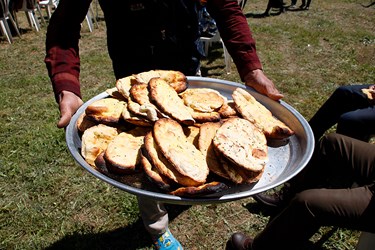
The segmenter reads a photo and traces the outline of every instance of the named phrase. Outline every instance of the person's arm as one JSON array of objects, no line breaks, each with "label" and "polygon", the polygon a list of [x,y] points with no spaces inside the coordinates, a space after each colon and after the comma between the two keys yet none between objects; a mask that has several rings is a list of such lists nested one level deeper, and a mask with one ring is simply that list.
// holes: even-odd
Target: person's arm
[{"label": "person's arm", "polygon": [[237,2],[232,0],[211,0],[207,2],[207,9],[215,20],[217,24],[218,29],[228,51],[232,57],[242,81],[244,81],[247,86],[251,86],[257,91],[269,97],[274,100],[280,100],[283,96],[277,89],[274,84],[264,73],[262,69],[262,65],[257,54],[256,49],[255,42],[253,38],[245,16],[242,11]]},{"label": "person's arm", "polygon": [[45,61],[49,76],[51,80],[56,101],[59,105],[60,113],[60,119],[57,126],[61,128],[66,127],[69,123],[71,117],[82,103],[81,97],[79,77],[80,71],[79,44],[81,25],[86,15],[92,0],[60,0],[59,4],[52,16],[47,30],[46,41],[46,54]]}]

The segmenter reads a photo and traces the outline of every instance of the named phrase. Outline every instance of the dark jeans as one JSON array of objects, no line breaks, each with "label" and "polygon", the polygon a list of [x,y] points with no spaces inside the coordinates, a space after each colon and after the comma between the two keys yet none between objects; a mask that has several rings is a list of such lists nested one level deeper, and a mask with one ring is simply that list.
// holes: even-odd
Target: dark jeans
[{"label": "dark jeans", "polygon": [[361,89],[369,87],[371,85],[350,85],[337,88],[334,92],[311,119],[309,123],[312,129],[316,141],[330,128],[336,124],[337,124],[337,128],[336,132],[342,134],[364,141],[368,141],[370,135],[375,134],[375,110],[374,103],[370,103],[369,99],[362,93]]},{"label": "dark jeans", "polygon": [[253,250],[284,249],[303,249],[302,247],[321,226],[334,226],[375,233],[375,202],[373,198],[375,175],[375,145],[337,134],[330,134],[323,137],[315,154],[304,170],[291,181],[291,188],[298,187],[299,191],[282,212],[269,221],[265,229],[254,238]]}]

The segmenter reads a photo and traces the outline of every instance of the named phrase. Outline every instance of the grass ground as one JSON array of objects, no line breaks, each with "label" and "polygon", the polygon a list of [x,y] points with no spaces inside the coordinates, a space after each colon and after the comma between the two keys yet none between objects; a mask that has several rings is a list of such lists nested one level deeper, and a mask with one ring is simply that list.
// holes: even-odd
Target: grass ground
[{"label": "grass ground", "polygon": [[[59,116],[43,60],[46,26],[38,33],[30,29],[22,13],[18,13],[23,35],[21,39],[16,37],[12,45],[7,44],[5,39],[0,40],[0,198],[0,249],[151,249],[152,245],[142,225],[135,197],[98,180],[76,164],[70,155],[65,144],[64,131],[56,128],[56,123]],[[263,63],[265,72],[285,95],[284,101],[296,108],[306,119],[310,118],[336,87],[351,83],[375,83],[375,7],[365,8],[369,0],[313,0],[309,11],[290,11],[277,15],[261,18],[260,14],[266,9],[266,1],[254,0],[248,2],[244,11],[257,43],[258,53]],[[243,231],[253,236],[264,227],[269,217],[259,209],[251,197],[243,200],[214,205],[178,206],[170,205],[170,228],[186,249],[222,249],[229,236],[236,231]],[[82,68],[81,73],[82,90],[85,101],[115,84],[109,57],[106,52],[104,23],[100,21],[97,29],[91,34],[84,22],[82,30],[81,49]],[[354,249],[360,232],[341,229],[333,232],[328,226],[315,235],[310,242],[316,243],[315,249]],[[240,82],[234,66],[230,75],[225,74],[221,46],[213,46],[208,59],[203,61],[203,72],[210,77]]]}]

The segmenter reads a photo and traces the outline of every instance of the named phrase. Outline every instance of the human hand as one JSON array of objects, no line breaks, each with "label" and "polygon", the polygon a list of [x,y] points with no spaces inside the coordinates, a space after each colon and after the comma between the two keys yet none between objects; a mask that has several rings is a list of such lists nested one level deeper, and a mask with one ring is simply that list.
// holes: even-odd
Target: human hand
[{"label": "human hand", "polygon": [[363,89],[362,88],[362,92],[366,95],[368,99],[370,104],[372,105],[375,104],[375,85],[372,85],[367,88]]},{"label": "human hand", "polygon": [[375,85],[371,85],[369,88],[372,98],[372,100],[375,100]]},{"label": "human hand", "polygon": [[274,84],[264,73],[261,69],[257,69],[250,72],[246,75],[245,80],[245,85],[246,85],[253,88],[258,92],[265,95],[274,100],[277,101],[284,97],[277,89]]},{"label": "human hand", "polygon": [[59,128],[65,128],[69,123],[71,119],[74,114],[83,103],[83,102],[80,97],[79,97],[73,93],[68,91],[62,91],[60,94],[59,100],[60,118],[57,124],[58,129]]}]

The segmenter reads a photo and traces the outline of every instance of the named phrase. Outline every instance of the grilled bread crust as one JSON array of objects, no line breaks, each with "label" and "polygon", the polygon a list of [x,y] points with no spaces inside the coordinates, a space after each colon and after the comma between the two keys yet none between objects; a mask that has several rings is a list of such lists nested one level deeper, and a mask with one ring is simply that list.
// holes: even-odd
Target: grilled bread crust
[{"label": "grilled bread crust", "polygon": [[193,109],[194,111],[208,113],[218,110],[225,102],[226,98],[221,95],[218,91],[212,89],[206,88],[192,88],[184,91],[185,92],[180,93],[180,95],[184,102],[186,106],[187,106]]},{"label": "grilled bread crust", "polygon": [[175,168],[179,172],[183,175],[190,177],[193,180],[202,184],[206,182],[209,171],[204,155],[187,139],[180,124],[176,121],[172,119],[162,118],[155,122],[153,132],[154,138],[161,151],[166,158]]},{"label": "grilled bread crust", "polygon": [[156,168],[159,173],[167,177],[171,180],[183,186],[197,186],[201,184],[201,182],[197,182],[191,178],[187,176],[183,175],[175,169],[175,168],[165,157],[156,143],[153,137],[152,131],[145,136],[144,146],[145,152],[152,166]]},{"label": "grilled bread crust", "polygon": [[117,129],[103,124],[98,124],[100,125],[93,126],[87,129],[83,132],[82,139],[82,144],[81,153],[83,157],[90,166],[95,166],[95,160],[100,153],[106,150],[108,145],[118,134]]},{"label": "grilled bread crust", "polygon": [[126,132],[122,132],[118,135],[109,143],[104,155],[105,161],[109,164],[108,166],[113,172],[122,174],[125,173],[131,173],[135,171],[140,164],[140,150],[143,144],[144,137],[150,129],[142,127],[138,127],[134,129]]},{"label": "grilled bread crust", "polygon": [[149,83],[149,91],[152,102],[164,113],[170,117],[174,118],[176,120],[180,123],[186,125],[192,125],[196,122],[191,115],[188,107],[184,105],[183,101],[176,92],[167,82],[160,78],[152,78]]},{"label": "grilled bread crust", "polygon": [[258,172],[263,170],[268,160],[268,155],[267,140],[263,133],[250,122],[241,118],[228,118],[221,126],[218,130],[213,140],[213,142],[218,152],[231,162],[245,169]]},{"label": "grilled bread crust", "polygon": [[122,111],[125,105],[125,102],[111,97],[107,98],[106,98],[98,100],[88,105],[85,111],[87,118],[99,123],[118,123],[120,119]]},{"label": "grilled bread crust", "polygon": [[214,149],[213,140],[216,134],[216,131],[220,128],[221,124],[222,123],[216,122],[217,123],[208,122],[203,124],[200,127],[200,131],[199,135],[198,146],[199,149],[205,157],[208,166],[210,171],[217,175],[227,179],[229,179],[228,175],[221,164],[219,159],[216,154]]},{"label": "grilled bread crust", "polygon": [[136,81],[139,83],[144,83],[148,84],[151,79],[154,78],[160,78],[162,79],[166,82],[178,93],[180,93],[184,91],[188,88],[188,83],[187,78],[183,73],[179,71],[167,70],[150,70],[152,71],[143,72],[136,75],[135,76]]},{"label": "grilled bread crust", "polygon": [[260,129],[261,129],[267,138],[279,139],[283,139],[289,137],[295,133],[285,124],[273,116],[271,112],[263,105],[254,98],[250,93],[245,90],[241,88],[236,88],[233,92],[232,96],[235,103],[236,108],[243,118],[247,119]]}]

